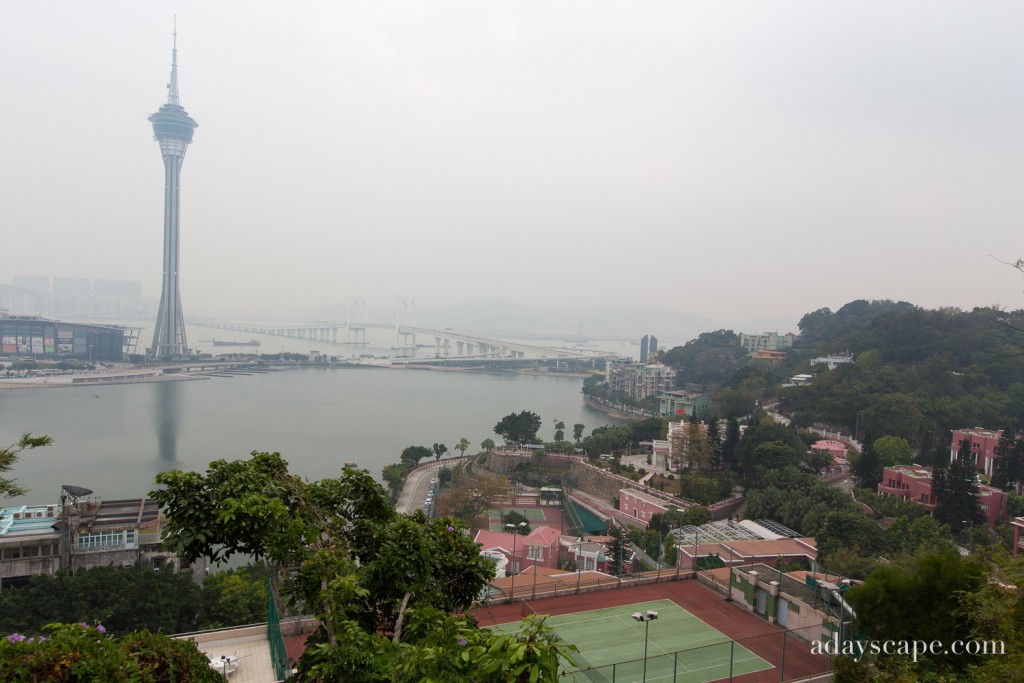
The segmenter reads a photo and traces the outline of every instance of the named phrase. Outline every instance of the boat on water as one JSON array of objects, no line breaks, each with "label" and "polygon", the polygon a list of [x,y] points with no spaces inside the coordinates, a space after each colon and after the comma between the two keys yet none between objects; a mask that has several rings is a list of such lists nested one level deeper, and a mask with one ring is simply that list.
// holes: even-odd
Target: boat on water
[{"label": "boat on water", "polygon": [[214,346],[242,346],[257,347],[262,344],[259,340],[254,339],[246,342],[236,341],[210,340]]}]

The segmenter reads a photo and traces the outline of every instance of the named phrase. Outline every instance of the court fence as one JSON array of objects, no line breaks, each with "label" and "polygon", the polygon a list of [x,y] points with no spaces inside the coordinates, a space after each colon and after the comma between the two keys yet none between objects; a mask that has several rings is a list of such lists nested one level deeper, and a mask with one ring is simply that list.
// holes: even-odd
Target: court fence
[{"label": "court fence", "polygon": [[268,610],[267,637],[271,654],[271,658],[277,681],[282,681],[289,677],[290,673],[286,648],[282,632],[279,614],[277,608],[272,580],[268,578]]},{"label": "court fence", "polygon": [[482,604],[491,605],[526,600],[533,600],[625,588],[664,582],[695,578],[695,572],[691,569],[675,567],[664,567],[660,569],[628,574],[619,577],[589,570],[572,572],[568,570],[556,576],[527,572],[516,575],[516,581],[507,588],[500,589],[492,587],[492,594],[481,600]]},{"label": "court fence", "polygon": [[[578,654],[574,654],[577,667],[571,668],[559,679],[564,682],[590,683],[631,683],[654,679],[660,683],[697,683],[705,681],[730,681],[741,675],[750,680],[750,674],[757,672],[756,680],[784,682],[830,680],[832,668],[831,658],[823,655],[810,656],[810,646],[820,630],[811,628],[783,630],[743,639],[728,641],[594,667]],[[766,661],[767,667],[751,664],[758,657]]]}]

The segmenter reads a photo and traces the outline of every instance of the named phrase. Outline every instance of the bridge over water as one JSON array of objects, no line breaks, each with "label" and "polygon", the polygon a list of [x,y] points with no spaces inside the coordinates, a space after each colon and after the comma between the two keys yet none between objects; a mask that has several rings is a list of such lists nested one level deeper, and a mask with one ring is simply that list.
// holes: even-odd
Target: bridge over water
[{"label": "bridge over water", "polygon": [[417,347],[430,347],[416,342],[425,339],[433,342],[435,359],[545,359],[595,359],[605,355],[595,351],[549,347],[480,336],[468,333],[401,324],[381,323],[318,323],[275,326],[249,323],[201,321],[189,323],[193,326],[241,332],[248,334],[272,336],[313,341],[324,344],[347,345],[367,345],[366,329],[395,330],[395,351],[409,353],[411,363]]}]

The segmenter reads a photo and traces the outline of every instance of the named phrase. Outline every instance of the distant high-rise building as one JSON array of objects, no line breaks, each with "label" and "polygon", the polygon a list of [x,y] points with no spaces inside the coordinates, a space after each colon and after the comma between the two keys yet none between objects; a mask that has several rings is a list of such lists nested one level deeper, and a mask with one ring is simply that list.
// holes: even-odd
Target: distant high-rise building
[{"label": "distant high-rise building", "polygon": [[640,345],[640,362],[642,363],[646,362],[648,357],[649,351],[649,335],[644,335],[641,340]]},{"label": "distant high-rise building", "polygon": [[657,355],[658,347],[658,340],[654,335],[650,335],[649,348],[649,357],[654,359]]},{"label": "distant high-rise building", "polygon": [[172,62],[167,103],[162,106],[158,112],[149,117],[156,139],[159,143],[165,169],[165,191],[163,269],[162,291],[150,355],[159,359],[187,355],[188,348],[179,291],[179,242],[180,172],[187,147],[192,141],[197,124],[179,103],[177,67],[176,34],[175,30],[172,51]]}]

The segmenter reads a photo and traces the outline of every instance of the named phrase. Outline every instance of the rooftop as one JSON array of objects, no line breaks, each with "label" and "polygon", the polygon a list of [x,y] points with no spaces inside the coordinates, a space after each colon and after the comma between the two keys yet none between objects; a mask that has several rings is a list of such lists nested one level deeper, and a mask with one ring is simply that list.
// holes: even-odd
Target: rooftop
[{"label": "rooftop", "polygon": [[772,520],[762,519],[757,521],[751,520],[744,520],[736,522],[730,520],[709,522],[698,527],[689,525],[681,527],[673,532],[683,544],[696,538],[698,542],[710,542],[752,540],[775,540],[783,538],[794,538],[800,536],[797,532]]},{"label": "rooftop", "polygon": [[23,534],[36,534],[52,531],[59,512],[59,505],[44,505],[11,507],[0,509],[0,537],[8,537]]}]

